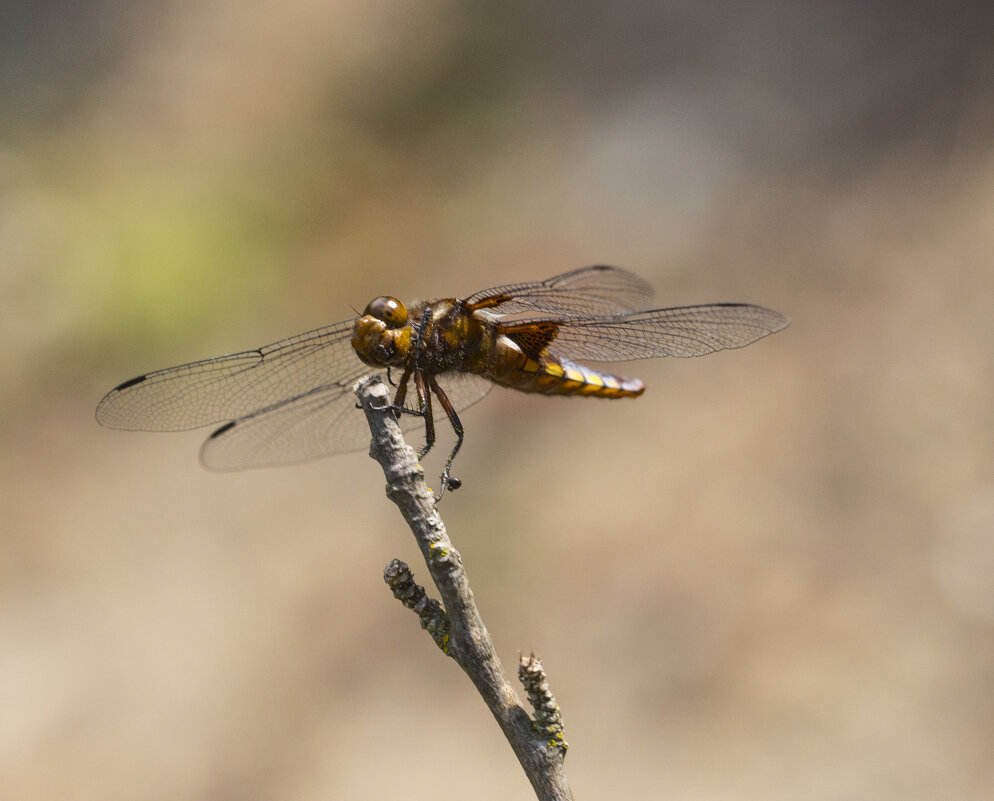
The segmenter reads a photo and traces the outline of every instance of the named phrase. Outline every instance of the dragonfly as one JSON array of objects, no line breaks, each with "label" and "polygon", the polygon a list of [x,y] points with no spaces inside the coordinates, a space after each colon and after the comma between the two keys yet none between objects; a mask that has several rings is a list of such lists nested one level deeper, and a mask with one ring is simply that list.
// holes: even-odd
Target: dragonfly
[{"label": "dragonfly", "polygon": [[[615,362],[660,357],[693,357],[744,346],[786,327],[790,320],[780,312],[747,303],[721,303],[649,309],[654,291],[645,279],[620,268],[591,265],[544,280],[495,286],[468,296],[404,303],[387,295],[370,301],[361,315],[257,348],[150,372],[121,383],[99,402],[95,419],[107,428],[146,431],[178,431],[216,425],[199,452],[203,466],[218,472],[296,463],[368,447],[370,433],[356,407],[352,386],[372,368],[384,370],[395,389],[392,407],[405,431],[424,426],[425,442],[417,453],[420,461],[436,442],[433,399],[438,402],[455,434],[455,444],[447,458],[438,497],[461,484],[450,472],[466,433],[458,414],[498,386],[531,393],[611,399],[636,398],[646,390],[643,381],[590,367],[580,362]],[[412,391],[417,404],[407,405]]]}]

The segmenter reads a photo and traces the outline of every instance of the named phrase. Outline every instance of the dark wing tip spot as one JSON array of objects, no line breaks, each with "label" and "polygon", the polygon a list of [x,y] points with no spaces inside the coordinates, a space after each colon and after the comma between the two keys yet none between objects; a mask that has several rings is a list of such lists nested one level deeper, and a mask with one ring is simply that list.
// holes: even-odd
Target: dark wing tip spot
[{"label": "dark wing tip spot", "polygon": [[142,375],[128,380],[115,387],[113,391],[120,391],[143,382],[147,379],[147,375]]},{"label": "dark wing tip spot", "polygon": [[220,427],[209,435],[208,440],[216,438],[220,436],[231,429],[235,426],[237,421],[232,421],[227,423]]}]

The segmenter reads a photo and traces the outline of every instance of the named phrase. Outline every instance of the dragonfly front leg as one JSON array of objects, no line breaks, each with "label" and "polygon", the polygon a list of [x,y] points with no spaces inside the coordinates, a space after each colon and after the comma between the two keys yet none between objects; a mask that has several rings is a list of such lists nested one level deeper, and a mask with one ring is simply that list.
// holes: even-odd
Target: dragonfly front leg
[{"label": "dragonfly front leg", "polygon": [[406,409],[404,406],[408,384],[410,378],[411,372],[410,368],[404,370],[398,385],[397,391],[393,401],[393,409],[395,416],[399,419],[402,413],[418,414],[415,411]]},{"label": "dragonfly front leg", "polygon": [[454,407],[444,391],[432,375],[428,380],[429,389],[436,395],[451,424],[456,436],[456,442],[448,458],[441,477],[441,485],[437,501],[440,500],[447,488],[456,489],[461,485],[461,481],[450,476],[451,466],[463,442],[464,436],[464,429]]}]

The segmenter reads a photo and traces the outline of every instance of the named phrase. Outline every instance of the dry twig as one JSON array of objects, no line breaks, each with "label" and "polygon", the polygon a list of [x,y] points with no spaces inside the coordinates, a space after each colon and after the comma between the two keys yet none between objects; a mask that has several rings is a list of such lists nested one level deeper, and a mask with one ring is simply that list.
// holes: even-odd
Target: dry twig
[{"label": "dry twig", "polygon": [[386,568],[384,578],[398,599],[417,612],[423,624],[440,648],[460,665],[474,684],[500,726],[529,779],[540,801],[567,801],[573,799],[563,767],[566,748],[559,711],[540,661],[533,656],[521,659],[519,674],[536,713],[533,720],[505,675],[494,646],[479,614],[459,552],[452,546],[413,450],[405,442],[390,407],[389,388],[373,375],[359,381],[354,389],[373,432],[370,455],[381,464],[387,480],[387,496],[397,505],[413,533],[441,598],[441,605],[427,596],[404,563],[394,559]]}]

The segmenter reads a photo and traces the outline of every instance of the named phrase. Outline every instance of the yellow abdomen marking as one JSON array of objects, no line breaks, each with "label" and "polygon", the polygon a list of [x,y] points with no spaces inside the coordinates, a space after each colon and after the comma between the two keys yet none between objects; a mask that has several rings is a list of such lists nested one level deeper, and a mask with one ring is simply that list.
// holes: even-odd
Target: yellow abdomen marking
[{"label": "yellow abdomen marking", "polygon": [[527,392],[609,398],[634,397],[642,394],[645,385],[638,379],[622,377],[600,371],[545,353],[536,358],[525,354],[515,342],[502,337],[494,353],[493,368],[486,373],[499,384]]},{"label": "yellow abdomen marking", "polygon": [[[578,394],[588,396],[610,398],[641,395],[645,386],[637,379],[622,378],[564,360],[560,362],[548,362],[535,366],[539,369],[532,381],[536,390],[551,394]],[[534,360],[528,359],[522,369],[531,372],[528,368],[535,364]]]}]

